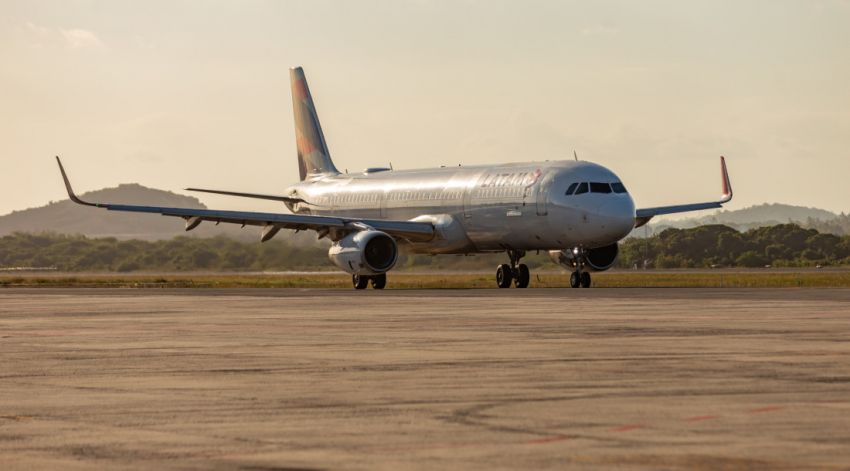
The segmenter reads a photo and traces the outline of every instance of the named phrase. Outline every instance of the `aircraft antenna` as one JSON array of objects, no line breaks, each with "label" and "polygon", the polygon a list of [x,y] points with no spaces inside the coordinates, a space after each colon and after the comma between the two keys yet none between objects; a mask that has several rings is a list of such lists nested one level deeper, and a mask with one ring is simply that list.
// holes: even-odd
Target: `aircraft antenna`
[{"label": "aircraft antenna", "polygon": [[575,150],[574,151],[574,157],[575,161],[578,161],[577,154]]}]

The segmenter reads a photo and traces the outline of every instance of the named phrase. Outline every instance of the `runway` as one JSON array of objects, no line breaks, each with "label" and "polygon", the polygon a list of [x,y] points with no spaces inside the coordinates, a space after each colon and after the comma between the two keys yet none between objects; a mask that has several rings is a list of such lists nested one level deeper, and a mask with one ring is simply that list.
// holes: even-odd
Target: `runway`
[{"label": "runway", "polygon": [[398,290],[354,292],[349,290],[0,289],[0,469],[233,469],[256,470],[339,469],[516,469],[520,468],[735,469],[846,469],[850,464],[850,289],[670,289]]}]

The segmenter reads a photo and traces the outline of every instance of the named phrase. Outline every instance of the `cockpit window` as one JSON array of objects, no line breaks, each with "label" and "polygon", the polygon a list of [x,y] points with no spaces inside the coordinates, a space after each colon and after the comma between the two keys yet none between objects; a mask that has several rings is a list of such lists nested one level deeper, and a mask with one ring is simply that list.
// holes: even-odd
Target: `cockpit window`
[{"label": "cockpit window", "polygon": [[588,193],[588,184],[585,182],[581,182],[578,186],[574,194],[577,195],[581,194]]},{"label": "cockpit window", "polygon": [[572,195],[579,183],[575,182],[571,184],[566,191],[565,195]]},{"label": "cockpit window", "polygon": [[614,192],[618,194],[627,193],[627,191],[624,185],[620,182],[615,182],[611,184],[611,186]]},{"label": "cockpit window", "polygon": [[591,192],[596,193],[612,193],[611,187],[608,183],[594,182],[590,182],[590,188]]}]

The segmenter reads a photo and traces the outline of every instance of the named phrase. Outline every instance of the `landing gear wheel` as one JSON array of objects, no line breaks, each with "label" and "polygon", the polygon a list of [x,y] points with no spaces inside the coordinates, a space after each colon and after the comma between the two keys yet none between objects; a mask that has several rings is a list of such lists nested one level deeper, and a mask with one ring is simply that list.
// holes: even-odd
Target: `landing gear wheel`
[{"label": "landing gear wheel", "polygon": [[369,280],[369,277],[361,275],[355,274],[352,277],[352,282],[355,289],[360,290],[367,288]]},{"label": "landing gear wheel", "polygon": [[511,284],[512,278],[512,271],[510,265],[506,264],[501,264],[497,269],[496,276],[497,284],[499,288],[509,288]]},{"label": "landing gear wheel", "polygon": [[377,289],[380,290],[385,288],[386,284],[386,274],[382,274],[375,276],[371,277],[371,282],[373,289]]},{"label": "landing gear wheel", "polygon": [[591,276],[589,272],[582,272],[580,276],[580,281],[581,287],[585,288],[589,288],[591,285]]},{"label": "landing gear wheel", "polygon": [[573,288],[578,288],[580,285],[581,280],[581,276],[579,272],[575,271],[571,273],[570,278],[570,287]]},{"label": "landing gear wheel", "polygon": [[527,288],[529,284],[530,278],[530,273],[528,267],[524,264],[518,265],[517,275],[515,281],[515,286],[518,288]]}]

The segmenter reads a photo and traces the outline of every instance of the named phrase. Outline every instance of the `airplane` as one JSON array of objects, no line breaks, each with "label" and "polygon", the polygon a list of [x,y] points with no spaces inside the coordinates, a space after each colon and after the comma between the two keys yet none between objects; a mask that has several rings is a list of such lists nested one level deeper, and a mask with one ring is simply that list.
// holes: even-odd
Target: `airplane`
[{"label": "airplane", "polygon": [[290,72],[300,182],[286,188],[282,196],[195,188],[185,190],[283,202],[290,213],[271,213],[163,207],[87,202],[76,196],[58,155],[56,159],[70,199],[76,203],[114,211],[151,213],[184,218],[187,232],[203,222],[228,223],[261,227],[260,241],[268,241],[282,229],[316,231],[319,239],[330,238],[329,261],[351,276],[354,289],[384,289],[389,271],[395,266],[400,250],[418,254],[464,254],[506,252],[509,262],[497,266],[496,283],[499,288],[528,288],[531,276],[528,267],[519,261],[530,251],[547,251],[552,261],[570,270],[570,287],[591,287],[591,271],[605,271],[614,265],[618,252],[618,241],[656,216],[721,207],[732,199],[733,193],[724,157],[720,157],[723,195],[716,201],[637,209],[623,182],[614,172],[596,163],[574,160],[513,163],[397,171],[390,167],[373,167],[357,173],[340,172],[331,158],[303,69],[295,66]]}]

